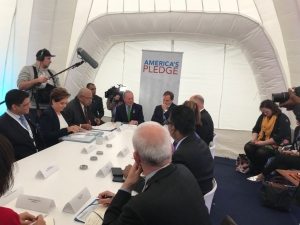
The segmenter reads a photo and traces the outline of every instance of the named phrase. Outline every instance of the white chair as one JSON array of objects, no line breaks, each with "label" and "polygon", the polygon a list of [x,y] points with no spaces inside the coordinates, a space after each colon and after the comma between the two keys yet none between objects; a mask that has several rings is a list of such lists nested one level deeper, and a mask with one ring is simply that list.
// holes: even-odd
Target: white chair
[{"label": "white chair", "polygon": [[210,142],[209,144],[209,148],[212,156],[214,159],[215,154],[215,150],[216,146],[214,142]]},{"label": "white chair", "polygon": [[216,192],[217,187],[217,183],[215,179],[215,177],[212,182],[213,182],[213,189],[209,192],[204,195],[204,198],[205,204],[207,208],[209,213],[210,213],[210,211],[211,207],[215,192]]}]

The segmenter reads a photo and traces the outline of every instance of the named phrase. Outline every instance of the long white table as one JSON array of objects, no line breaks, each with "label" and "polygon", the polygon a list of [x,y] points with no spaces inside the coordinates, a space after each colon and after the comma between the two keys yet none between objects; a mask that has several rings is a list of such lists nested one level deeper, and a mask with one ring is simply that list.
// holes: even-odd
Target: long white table
[{"label": "long white table", "polygon": [[[133,157],[132,137],[135,127],[126,125],[122,126],[129,126],[120,132],[114,130],[115,137],[101,145],[96,145],[97,149],[88,154],[81,153],[82,148],[96,143],[94,142],[89,144],[76,142],[71,142],[65,141],[28,157],[17,162],[17,167],[15,175],[15,182],[14,187],[23,187],[23,194],[49,198],[55,201],[56,207],[48,214],[55,219],[55,224],[62,225],[81,224],[74,221],[74,218],[81,209],[75,214],[66,213],[62,211],[65,204],[70,200],[85,187],[88,188],[92,196],[82,208],[92,201],[101,192],[105,190],[117,191],[121,185],[121,183],[112,182],[112,175],[110,172],[105,178],[96,177],[96,173],[108,162],[112,162],[113,166],[123,168],[128,164],[133,162]],[[59,166],[59,170],[46,179],[41,179],[36,177],[37,172],[41,169],[54,164]],[[5,206],[13,209],[17,212],[21,212],[25,211],[24,209],[16,208],[16,198]],[[124,157],[117,157],[118,152],[126,146],[129,148],[130,152]],[[82,163],[88,165],[88,170],[80,170],[79,167]],[[97,156],[99,160],[95,161],[89,160],[91,156]],[[103,151],[103,155],[95,155],[98,150]],[[107,143],[113,144],[111,148],[106,147]],[[27,210],[35,215],[40,213]]]}]

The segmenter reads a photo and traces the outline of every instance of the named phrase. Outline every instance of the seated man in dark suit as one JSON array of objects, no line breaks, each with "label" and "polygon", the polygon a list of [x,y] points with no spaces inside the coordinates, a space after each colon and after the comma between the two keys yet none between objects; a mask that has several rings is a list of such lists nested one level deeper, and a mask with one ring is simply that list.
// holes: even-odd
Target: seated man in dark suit
[{"label": "seated man in dark suit", "polygon": [[174,106],[177,106],[173,103],[174,95],[172,92],[168,91],[166,91],[163,95],[163,103],[160,105],[156,106],[153,114],[151,120],[159,123],[162,125],[166,124],[166,122],[168,119],[170,112]]},{"label": "seated man in dark suit", "polygon": [[[201,191],[194,177],[188,169],[183,165],[175,165],[171,163],[171,151],[170,138],[168,133],[160,124],[153,122],[146,122],[137,127],[132,139],[134,150],[134,158],[135,162],[121,188],[115,196],[111,191],[106,191],[99,194],[99,199],[100,203],[105,205],[110,203],[103,220],[103,225],[115,224],[148,225],[164,225],[168,224],[177,225],[206,225],[211,224]],[[139,179],[141,172],[145,175],[146,184],[141,193],[134,197],[131,197],[132,188]]]},{"label": "seated man in dark suit", "polygon": [[102,98],[97,95],[96,94],[96,88],[95,84],[91,83],[88,83],[86,87],[90,90],[91,90],[93,96],[91,105],[90,106],[92,112],[94,116],[97,123],[100,124],[104,123],[101,119],[104,115],[104,111]]},{"label": "seated man in dark suit", "polygon": [[172,159],[172,162],[178,164],[184,164],[193,174],[198,182],[204,196],[208,192],[214,187],[212,183],[214,166],[213,163],[213,159],[208,146],[203,140],[196,135],[195,130],[195,118],[194,113],[191,108],[181,105],[173,108],[169,117],[168,124],[168,129],[170,134],[174,140],[174,151]]},{"label": "seated man in dark suit", "polygon": [[212,119],[209,113],[205,110],[204,105],[204,98],[200,95],[195,95],[190,98],[190,101],[192,101],[196,103],[200,112],[200,117],[202,124],[199,128],[200,137],[209,145],[209,143],[213,140],[214,134],[214,124]]},{"label": "seated man in dark suit", "polygon": [[90,107],[92,100],[92,92],[87,88],[82,88],[74,99],[69,102],[66,107],[62,112],[63,115],[68,125],[77,125],[84,129],[88,130],[92,129],[92,126],[98,125],[101,123],[97,123],[93,114],[91,111]]},{"label": "seated man in dark suit", "polygon": [[23,116],[29,114],[30,104],[29,94],[27,92],[20,90],[14,89],[9,91],[8,91],[5,97],[5,100],[7,108],[7,112],[3,114],[0,118],[0,132],[7,137],[12,144],[14,148],[15,159],[19,160],[37,152],[43,148],[43,144],[40,135],[35,126],[29,119]]},{"label": "seated man in dark suit", "polygon": [[128,90],[124,92],[123,96],[124,104],[120,105],[116,108],[115,122],[129,123],[130,124],[137,125],[144,122],[144,117],[142,107],[141,105],[134,103],[134,96],[132,92]]}]

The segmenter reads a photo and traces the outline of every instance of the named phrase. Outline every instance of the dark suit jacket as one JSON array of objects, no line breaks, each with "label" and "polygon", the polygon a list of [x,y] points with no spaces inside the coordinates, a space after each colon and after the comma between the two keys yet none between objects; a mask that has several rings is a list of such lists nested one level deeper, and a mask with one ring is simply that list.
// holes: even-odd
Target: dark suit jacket
[{"label": "dark suit jacket", "polygon": [[104,110],[103,105],[102,98],[96,95],[94,95],[92,101],[92,102],[90,106],[92,112],[94,116],[95,117],[101,119],[104,115]]},{"label": "dark suit jacket", "polygon": [[[71,100],[63,111],[62,113],[68,125],[77,125],[84,124],[88,123],[85,118],[84,113],[81,106],[79,99],[76,97],[72,100]],[[90,107],[87,107],[88,117],[91,123],[91,125],[95,126],[96,125],[95,120],[95,118],[92,112],[91,111]]]},{"label": "dark suit jacket", "polygon": [[103,225],[153,225],[166,225],[170,224],[175,225],[206,225],[211,224],[206,206],[201,192],[194,177],[186,167],[182,165],[174,165],[172,164],[158,171],[147,183],[147,188],[141,193],[133,197],[127,192],[119,190],[111,203],[104,216]]},{"label": "dark suit jacket", "polygon": [[[134,120],[138,121],[139,124],[143,122],[144,122],[144,117],[142,109],[142,106],[138,104],[134,103],[133,104],[131,110],[131,120]],[[124,104],[120,105],[116,108],[115,122],[121,122],[126,123],[130,122],[127,117],[126,105]]]},{"label": "dark suit jacket", "polygon": [[[13,146],[16,160],[19,160],[37,152],[37,149],[42,150],[44,146],[39,133],[34,125],[31,121],[26,118],[31,129],[33,134],[34,140],[31,138],[29,132],[20,125],[19,123],[6,113],[4,113],[0,118],[0,133],[7,137]],[[35,147],[34,143],[35,141],[36,145]]]},{"label": "dark suit jacket", "polygon": [[44,110],[39,120],[40,122],[40,128],[46,147],[49,147],[58,143],[60,137],[65,136],[69,134],[67,128],[60,129],[60,125],[58,117],[56,113],[53,108],[50,106],[45,110]]},{"label": "dark suit jacket", "polygon": [[180,144],[177,148],[173,155],[172,159],[173,163],[178,164],[184,164],[192,173],[195,177],[202,191],[203,195],[210,191],[212,189],[213,169],[214,169],[213,160],[211,153],[208,146],[203,140],[199,138],[193,133],[185,138]]},{"label": "dark suit jacket", "polygon": [[201,114],[201,119],[202,125],[197,127],[196,126],[196,131],[199,136],[209,145],[209,143],[213,140],[214,134],[214,126],[213,121],[209,113],[204,109],[203,109],[200,114]]},{"label": "dark suit jacket", "polygon": [[154,112],[152,116],[151,121],[154,121],[160,123],[162,125],[166,124],[165,123],[163,116],[163,115],[165,116],[165,120],[167,120],[169,117],[169,115],[171,111],[176,105],[173,103],[172,103],[169,108],[166,112],[163,112],[163,110],[161,106],[161,105],[156,106]]}]

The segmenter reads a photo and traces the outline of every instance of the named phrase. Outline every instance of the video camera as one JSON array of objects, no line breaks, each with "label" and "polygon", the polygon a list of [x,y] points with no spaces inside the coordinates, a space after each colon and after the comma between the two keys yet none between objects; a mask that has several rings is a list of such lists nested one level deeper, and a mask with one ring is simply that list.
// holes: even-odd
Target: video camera
[{"label": "video camera", "polygon": [[117,84],[117,86],[114,86],[108,89],[105,93],[105,98],[109,98],[110,99],[116,96],[116,95],[120,95],[120,99],[122,99],[123,92],[121,91],[121,87],[123,87],[123,85],[121,84]]},{"label": "video camera", "polygon": [[[280,93],[273,93],[272,96],[272,101],[275,102],[282,103],[288,100],[289,98],[289,93],[287,92],[284,92]],[[300,86],[299,86],[295,88],[294,87],[294,91],[297,96],[300,97]]]}]

